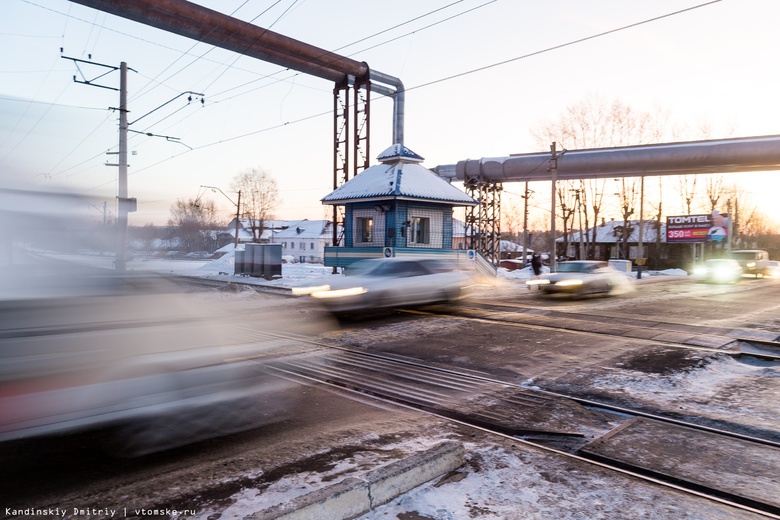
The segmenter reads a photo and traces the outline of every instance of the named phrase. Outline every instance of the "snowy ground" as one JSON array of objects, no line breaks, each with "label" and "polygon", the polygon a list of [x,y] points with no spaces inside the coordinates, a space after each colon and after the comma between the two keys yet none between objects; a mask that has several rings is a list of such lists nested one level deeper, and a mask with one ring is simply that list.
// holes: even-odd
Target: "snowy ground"
[{"label": "snowy ground", "polygon": [[[454,520],[476,518],[488,520],[521,519],[703,519],[758,518],[753,515],[718,506],[710,502],[626,478],[616,473],[575,462],[508,439],[467,437],[446,427],[427,436],[389,447],[408,454],[431,447],[445,440],[460,440],[467,449],[467,465],[443,483],[424,485],[363,516],[363,520],[414,519]],[[780,385],[780,369],[776,366],[758,364],[748,365],[725,359],[701,365],[693,371],[655,377],[620,369],[582,375],[590,386],[608,392],[621,392],[637,400],[651,401],[663,408],[689,407],[692,414],[706,411],[709,416],[726,419],[739,410],[744,410],[744,417],[736,418],[770,430],[778,430],[776,399],[761,403],[758,395],[745,403],[745,391],[735,391],[735,385],[744,385],[746,381],[760,382],[769,391],[776,392]],[[258,490],[246,489],[233,496],[230,506],[204,510],[197,515],[198,519],[237,519],[350,476],[359,476],[366,464],[357,455],[346,459],[327,473],[303,473],[284,478],[258,494]],[[332,269],[316,264],[282,264],[282,279],[268,281],[258,278],[233,275],[232,253],[214,261],[170,260],[136,258],[128,263],[128,270],[179,274],[229,281],[289,288],[317,284],[333,276]],[[499,269],[499,283],[520,284],[531,275],[528,269],[511,271]],[[674,270],[661,273],[645,273],[642,283],[666,276],[686,276],[686,272]],[[104,267],[111,268],[111,258],[91,257],[89,264],[105,262]]]}]

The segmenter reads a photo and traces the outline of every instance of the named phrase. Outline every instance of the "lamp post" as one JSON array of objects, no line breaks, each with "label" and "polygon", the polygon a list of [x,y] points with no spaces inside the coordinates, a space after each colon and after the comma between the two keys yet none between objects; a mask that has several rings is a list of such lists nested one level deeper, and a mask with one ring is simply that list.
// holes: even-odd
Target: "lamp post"
[{"label": "lamp post", "polygon": [[214,191],[218,191],[233,204],[236,208],[235,226],[234,249],[237,249],[238,245],[239,237],[238,238],[239,230],[240,204],[241,200],[241,190],[238,191],[238,202],[235,202],[223,192],[220,188],[212,186],[201,185],[200,188],[206,188],[211,189]]}]

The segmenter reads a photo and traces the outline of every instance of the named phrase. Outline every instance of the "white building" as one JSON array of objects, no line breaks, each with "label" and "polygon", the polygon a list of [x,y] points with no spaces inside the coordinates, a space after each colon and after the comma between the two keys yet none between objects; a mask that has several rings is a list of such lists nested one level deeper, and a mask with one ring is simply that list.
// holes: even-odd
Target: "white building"
[{"label": "white building", "polygon": [[[274,232],[270,242],[282,245],[282,256],[292,256],[294,261],[304,263],[323,263],[325,247],[333,245],[333,227],[332,222],[325,220],[301,220],[299,221],[287,221],[287,226],[282,230]],[[344,235],[340,226],[339,227],[339,239]]]}]

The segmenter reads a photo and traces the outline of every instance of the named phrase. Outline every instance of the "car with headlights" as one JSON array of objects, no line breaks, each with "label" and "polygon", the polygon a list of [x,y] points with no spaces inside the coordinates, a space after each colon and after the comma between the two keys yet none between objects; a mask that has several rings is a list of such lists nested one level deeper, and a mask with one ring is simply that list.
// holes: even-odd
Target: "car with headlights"
[{"label": "car with headlights", "polygon": [[465,296],[474,282],[470,273],[455,268],[451,263],[441,259],[431,258],[405,258],[394,257],[362,260],[354,263],[346,269],[345,275],[335,277],[326,285],[296,289],[295,294],[308,294],[320,303],[328,310],[336,314],[396,307],[455,301]]},{"label": "car with headlights", "polygon": [[89,199],[65,193],[44,193],[0,188],[0,442],[34,443],[40,437],[54,438],[89,429],[113,456],[139,456],[259,426],[287,413],[286,390],[293,383],[258,369],[258,357],[268,357],[279,341],[273,334],[295,329],[297,334],[316,325],[279,313],[271,305],[265,310],[263,332],[248,340],[244,318],[228,311],[222,301],[216,306],[164,276],[102,269],[103,243],[83,213]]},{"label": "car with headlights", "polygon": [[736,283],[742,277],[743,269],[737,260],[725,258],[723,259],[710,259],[694,269],[694,277],[704,282],[713,283]]},{"label": "car with headlights", "polygon": [[768,263],[768,267],[769,275],[775,278],[780,277],[780,261],[770,260]]},{"label": "car with headlights", "polygon": [[624,290],[631,287],[631,282],[627,276],[610,265],[605,261],[567,261],[557,263],[557,271],[527,281],[526,284],[531,288],[535,287],[546,294],[562,294],[576,296],[581,296],[593,294],[609,294],[619,289]]},{"label": "car with headlights", "polygon": [[733,250],[730,255],[733,259],[737,260],[742,267],[744,274],[753,276],[757,278],[761,278],[766,275],[770,275],[769,262],[769,255],[767,251],[763,250]]}]

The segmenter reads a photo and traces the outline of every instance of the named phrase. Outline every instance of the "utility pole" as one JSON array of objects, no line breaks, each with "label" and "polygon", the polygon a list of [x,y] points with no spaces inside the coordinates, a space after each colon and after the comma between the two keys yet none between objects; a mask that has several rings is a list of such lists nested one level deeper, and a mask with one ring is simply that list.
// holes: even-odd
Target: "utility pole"
[{"label": "utility pole", "polygon": [[240,210],[241,196],[241,192],[239,189],[238,194],[238,201],[236,205],[236,213],[235,234],[234,247],[234,251],[237,250],[239,242],[239,226]]},{"label": "utility pole", "polygon": [[527,263],[528,241],[528,212],[529,190],[528,183],[526,180],[525,185],[525,189],[523,198],[524,200],[524,208],[523,231],[523,257],[522,266],[526,267]]},{"label": "utility pole", "polygon": [[[120,113],[119,138],[119,152],[107,152],[112,155],[118,155],[118,163],[106,163],[106,166],[118,166],[118,219],[117,224],[118,228],[116,249],[115,270],[120,271],[126,271],[126,260],[128,213],[136,211],[137,203],[135,198],[128,198],[127,171],[127,136],[128,132],[127,109],[127,71],[132,69],[128,69],[126,62],[121,62],[120,67],[112,66],[65,56],[61,57],[65,59],[72,60],[81,73],[80,63],[107,68],[112,70],[91,79],[87,79],[82,72],[82,80],[78,80],[75,74],[73,78],[74,82],[112,90],[120,90],[120,103],[118,109]],[[94,81],[117,69],[120,69],[120,89],[94,83]]]},{"label": "utility pole", "polygon": [[640,183],[640,208],[638,232],[639,232],[638,243],[638,254],[637,279],[641,279],[642,275],[644,254],[643,237],[644,233],[643,220],[644,198],[644,175],[642,175]]},{"label": "utility pole", "polygon": [[556,201],[557,161],[558,157],[556,151],[556,144],[554,141],[551,145],[551,158],[549,166],[551,173],[551,235],[552,245],[550,259],[550,271],[555,273],[557,260],[556,255]]},{"label": "utility pole", "polygon": [[120,114],[119,137],[118,191],[118,238],[115,267],[116,270],[122,272],[126,270],[126,254],[128,217],[129,207],[127,177],[127,137],[128,131],[127,108],[127,62],[120,62],[120,101],[119,110]]}]

